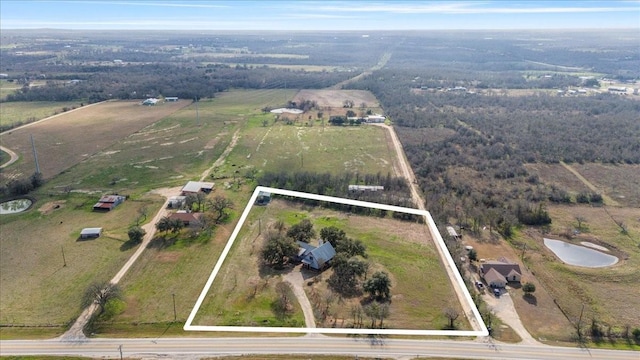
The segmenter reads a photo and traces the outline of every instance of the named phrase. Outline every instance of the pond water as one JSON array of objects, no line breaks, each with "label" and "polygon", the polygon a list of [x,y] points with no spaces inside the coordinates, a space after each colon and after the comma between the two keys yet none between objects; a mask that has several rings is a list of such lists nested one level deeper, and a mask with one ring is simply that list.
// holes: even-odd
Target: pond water
[{"label": "pond water", "polygon": [[606,254],[599,251],[582,246],[571,244],[563,241],[544,238],[544,244],[557,256],[564,262],[571,265],[586,267],[604,267],[612,265],[618,262],[618,258],[612,255]]},{"label": "pond water", "polygon": [[9,214],[18,213],[26,210],[32,205],[32,201],[29,199],[23,198],[21,199],[17,199],[1,203],[0,206],[0,214]]}]

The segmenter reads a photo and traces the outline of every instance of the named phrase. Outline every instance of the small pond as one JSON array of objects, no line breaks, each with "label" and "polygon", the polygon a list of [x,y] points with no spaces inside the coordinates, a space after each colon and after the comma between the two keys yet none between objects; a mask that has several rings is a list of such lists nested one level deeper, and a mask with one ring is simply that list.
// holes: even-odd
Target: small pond
[{"label": "small pond", "polygon": [[9,214],[18,213],[27,210],[32,204],[32,200],[25,198],[20,198],[22,199],[17,199],[1,203],[0,206],[0,214]]},{"label": "small pond", "polygon": [[604,267],[612,265],[618,262],[618,258],[614,256],[592,249],[582,246],[571,244],[563,241],[544,238],[544,244],[557,256],[564,262],[571,265],[586,267]]}]

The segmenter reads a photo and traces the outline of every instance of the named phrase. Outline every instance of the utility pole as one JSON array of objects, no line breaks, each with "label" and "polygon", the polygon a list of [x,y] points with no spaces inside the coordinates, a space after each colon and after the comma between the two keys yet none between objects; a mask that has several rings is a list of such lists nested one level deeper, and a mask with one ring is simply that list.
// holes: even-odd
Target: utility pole
[{"label": "utility pole", "polygon": [[198,103],[199,102],[197,97],[195,97],[194,102],[195,100],[196,110],[196,122],[197,126],[200,126],[199,114]]},{"label": "utility pole", "polygon": [[63,262],[63,267],[66,267],[67,266],[66,261],[64,250],[63,246],[61,245],[62,252]]},{"label": "utility pole", "polygon": [[36,174],[39,174],[40,172],[39,162],[38,160],[37,153],[34,142],[33,135],[30,135],[32,148],[33,153],[35,161],[36,170]]},{"label": "utility pole", "polygon": [[259,218],[259,236],[261,233],[261,218]]},{"label": "utility pole", "polygon": [[175,300],[175,293],[172,293],[173,302],[174,318],[174,322],[177,321],[176,303]]},{"label": "utility pole", "polygon": [[119,345],[118,350],[119,348],[120,358],[122,360],[123,360],[123,354],[122,349],[123,345]]}]

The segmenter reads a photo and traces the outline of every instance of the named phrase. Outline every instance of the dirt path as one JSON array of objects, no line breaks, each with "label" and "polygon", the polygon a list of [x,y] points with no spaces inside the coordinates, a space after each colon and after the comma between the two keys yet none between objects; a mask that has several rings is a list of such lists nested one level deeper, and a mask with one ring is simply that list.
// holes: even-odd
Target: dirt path
[{"label": "dirt path", "polygon": [[232,137],[232,139],[227,147],[217,160],[213,164],[212,166],[203,172],[201,176],[200,181],[204,181],[205,178],[210,174],[213,169],[222,165],[226,159],[226,158],[235,147],[239,139],[239,135],[240,129],[235,131]]},{"label": "dirt path", "polygon": [[326,89],[341,90],[344,85],[354,82],[361,79],[366,76],[371,74],[374,71],[382,69],[390,59],[393,54],[390,52],[385,52],[382,56],[376,65],[354,77],[350,78],[346,80],[336,84]]},{"label": "dirt path", "polygon": [[575,176],[586,186],[593,192],[601,194],[603,198],[605,206],[606,205],[619,207],[621,205],[603,192],[585,178],[575,169],[569,165],[562,161],[561,160],[560,164]]},{"label": "dirt path", "polygon": [[[409,183],[412,197],[413,200],[420,210],[426,210],[425,202],[420,194],[415,176],[408,162],[401,144],[393,127],[385,124],[374,124],[372,125],[383,127],[389,131],[392,142],[398,158],[398,162],[400,170],[399,176],[406,178]],[[452,281],[453,287],[459,302],[473,329],[478,331],[481,330],[480,325],[473,315],[473,311],[471,306],[466,300],[462,289],[454,282],[456,269],[452,268],[445,258],[444,250],[440,246],[436,246],[440,257],[443,261],[443,264],[448,276]],[[424,222],[428,224],[427,218]],[[432,230],[437,232],[437,229]]]},{"label": "dirt path", "polygon": [[[172,188],[165,188],[153,190],[150,193],[158,194],[166,198],[165,202],[151,221],[141,227],[146,231],[142,242],[134,253],[115,276],[111,279],[110,283],[117,285],[146,248],[155,235],[156,229],[155,225],[160,219],[168,214],[167,205],[168,199],[172,196],[176,196],[180,194],[181,187],[176,187]],[[59,338],[64,341],[81,341],[86,338],[83,330],[87,323],[98,308],[97,304],[94,303],[83,311],[69,330]]]},{"label": "dirt path", "polygon": [[300,266],[298,266],[283,277],[283,280],[290,284],[294,294],[296,297],[303,311],[306,325],[307,328],[316,328],[315,320],[313,312],[313,309],[303,288],[304,280],[302,275]]},{"label": "dirt path", "polygon": [[17,154],[11,150],[5,147],[0,145],[0,149],[10,155],[10,160],[9,160],[5,163],[1,165],[0,164],[0,169],[8,166],[17,161],[19,158]]}]

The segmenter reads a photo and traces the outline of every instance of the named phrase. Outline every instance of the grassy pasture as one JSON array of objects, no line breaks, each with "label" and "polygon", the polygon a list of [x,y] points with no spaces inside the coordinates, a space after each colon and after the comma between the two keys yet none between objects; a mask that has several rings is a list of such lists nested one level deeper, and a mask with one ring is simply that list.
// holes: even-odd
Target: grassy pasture
[{"label": "grassy pasture", "polygon": [[[526,244],[525,263],[535,275],[537,280],[568,315],[572,322],[577,323],[583,303],[585,307],[583,318],[589,323],[593,319],[609,324],[619,331],[625,325],[637,326],[640,322],[640,302],[637,289],[638,279],[640,275],[640,249],[637,241],[640,237],[640,225],[637,220],[640,214],[637,209],[625,208],[606,208],[583,206],[550,206],[549,211],[553,221],[549,234],[543,234],[535,229],[520,233],[514,242],[518,248]],[[549,250],[543,244],[542,237],[568,241],[575,244],[586,241],[610,248],[610,253],[621,258],[617,264],[604,268],[587,268],[565,265]],[[568,240],[560,234],[573,231],[577,226],[576,216],[585,218],[582,233]],[[622,234],[611,217],[628,225],[628,235]],[[573,334],[561,333],[557,335],[567,340]],[[538,313],[539,317],[544,318],[544,314]]]},{"label": "grassy pasture", "polygon": [[[229,254],[194,322],[200,325],[215,325],[232,324],[254,325],[255,319],[270,314],[269,301],[274,298],[273,287],[279,280],[280,276],[290,271],[300,271],[292,268],[278,271],[261,266],[259,256],[262,240],[261,233],[279,219],[290,226],[305,218],[311,220],[316,230],[333,225],[343,229],[351,237],[362,240],[366,245],[372,267],[370,273],[380,270],[389,271],[392,281],[392,293],[391,314],[385,321],[386,327],[405,329],[439,329],[447,323],[441,312],[448,306],[461,307],[450,302],[455,295],[441,263],[434,245],[424,225],[394,220],[352,215],[320,208],[310,208],[275,199],[267,207],[254,207]],[[318,279],[327,279],[331,273],[330,268],[321,274],[310,272],[302,273],[306,277],[304,288],[313,305],[316,296],[325,292],[326,285]],[[331,307],[338,326],[347,326],[353,321],[348,309],[359,301],[355,299],[341,299]],[[468,322],[461,321],[460,328],[470,329]],[[328,323],[323,324],[316,318],[318,326],[332,326]],[[313,286],[308,283],[315,279]]]},{"label": "grassy pasture", "polygon": [[[4,80],[0,80],[0,99],[5,99],[7,95],[12,93],[16,90],[20,89],[22,87],[18,84],[13,82],[7,82],[9,81],[2,79]],[[1,122],[4,123],[4,121]]]},{"label": "grassy pasture", "polygon": [[[97,199],[97,195],[72,194],[63,198],[41,196],[31,209],[24,213],[11,215],[1,215],[0,222],[2,233],[0,237],[0,324],[5,325],[29,325],[33,326],[52,325],[60,326],[54,330],[61,333],[65,325],[79,314],[81,297],[84,290],[91,282],[98,280],[108,280],[113,276],[135,249],[126,249],[122,244],[128,239],[126,233],[140,207],[157,208],[162,200],[156,196],[148,196],[128,200],[109,213],[95,213],[90,210]],[[103,236],[95,240],[77,241],[83,227],[103,227]],[[11,328],[3,328],[2,336],[11,332]]]},{"label": "grassy pasture", "polygon": [[63,112],[63,108],[73,109],[74,108],[80,107],[80,102],[5,102],[0,104],[0,126],[12,125],[18,123],[26,123],[45,118],[49,116],[55,115]]},{"label": "grassy pasture", "polygon": [[2,144],[18,153],[21,159],[6,169],[2,174],[3,181],[12,178],[29,176],[36,170],[31,150],[30,135],[34,136],[41,170],[45,178],[52,178],[59,173],[116,143],[121,139],[149,125],[189,104],[188,101],[161,104],[157,106],[148,107],[139,105],[137,101],[116,101],[87,106],[52,119],[2,134]]},{"label": "grassy pasture", "polygon": [[640,165],[621,165],[590,163],[584,164],[572,164],[571,166],[590,182],[604,193],[620,204],[629,207],[640,208]]},{"label": "grassy pasture", "polygon": [[313,126],[304,126],[286,125],[279,121],[263,128],[261,119],[272,120],[273,114],[251,118],[249,125],[242,133],[239,143],[229,157],[228,162],[220,170],[225,173],[231,172],[241,164],[245,167],[254,168],[260,171],[309,171],[339,173],[345,172],[370,173],[393,173],[393,161],[395,157],[386,140],[384,129],[372,126],[346,127],[324,126],[316,120]]}]

